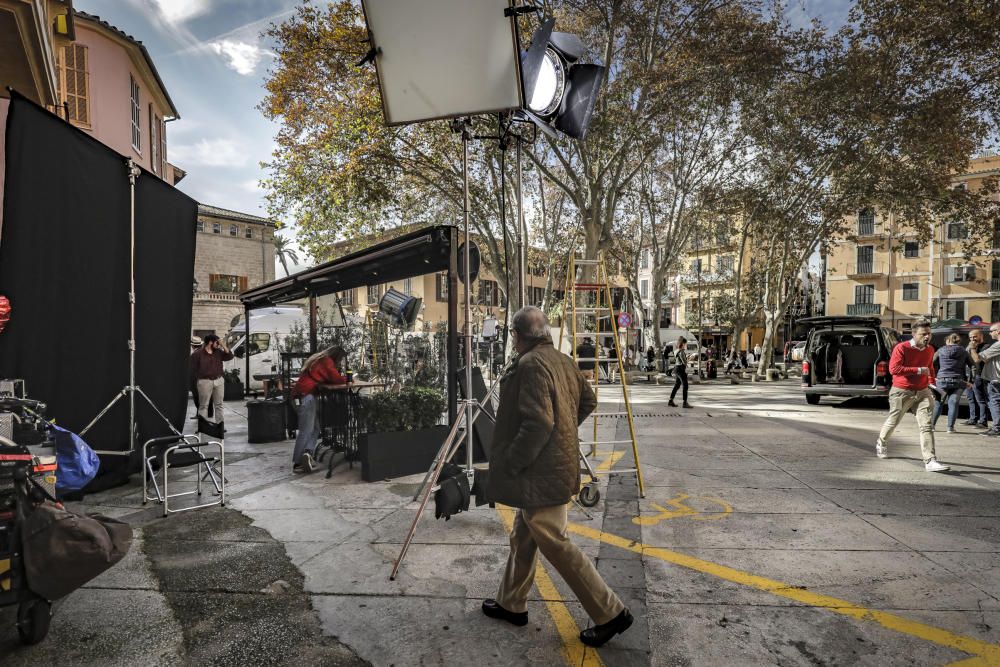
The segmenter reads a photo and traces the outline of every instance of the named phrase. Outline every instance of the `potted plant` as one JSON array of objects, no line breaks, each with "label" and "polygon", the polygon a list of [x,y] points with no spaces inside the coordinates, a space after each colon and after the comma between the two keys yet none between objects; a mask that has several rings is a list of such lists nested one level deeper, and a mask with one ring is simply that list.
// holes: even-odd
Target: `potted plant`
[{"label": "potted plant", "polygon": [[372,481],[426,472],[448,434],[448,426],[437,425],[447,404],[443,393],[436,389],[424,387],[411,387],[396,391],[380,392],[363,398],[368,433],[360,435],[359,448],[363,480]]},{"label": "potted plant", "polygon": [[244,398],[244,386],[239,376],[240,372],[239,369],[225,370],[223,375],[224,381],[224,400],[240,400]]}]

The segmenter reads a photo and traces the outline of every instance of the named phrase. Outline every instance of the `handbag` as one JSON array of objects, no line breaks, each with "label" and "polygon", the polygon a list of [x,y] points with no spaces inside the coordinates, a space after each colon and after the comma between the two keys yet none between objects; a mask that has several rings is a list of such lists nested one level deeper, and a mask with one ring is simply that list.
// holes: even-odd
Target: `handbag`
[{"label": "handbag", "polygon": [[22,534],[25,570],[29,590],[49,600],[59,599],[76,590],[114,565],[124,557],[130,548],[133,537],[132,529],[129,524],[100,515],[80,515],[44,502],[35,508],[25,519]]}]

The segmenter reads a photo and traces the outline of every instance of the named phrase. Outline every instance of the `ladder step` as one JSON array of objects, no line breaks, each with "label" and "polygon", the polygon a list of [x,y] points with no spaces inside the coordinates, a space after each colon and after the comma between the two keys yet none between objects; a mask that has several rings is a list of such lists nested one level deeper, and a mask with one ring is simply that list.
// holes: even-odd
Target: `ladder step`
[{"label": "ladder step", "polygon": [[607,475],[609,476],[627,474],[637,474],[637,469],[631,468],[632,469],[610,470],[595,470],[595,474],[600,475]]},{"label": "ladder step", "polygon": [[575,308],[571,306],[570,310],[577,314],[595,313],[606,312],[610,310],[609,308],[583,307],[575,307]]},{"label": "ladder step", "polygon": [[596,290],[603,289],[607,286],[605,284],[595,283],[574,283],[572,287],[573,290],[580,290],[591,291]]},{"label": "ladder step", "polygon": [[601,262],[601,260],[595,259],[578,259],[574,258],[573,263],[577,265],[599,265]]},{"label": "ladder step", "polygon": [[581,333],[579,332],[573,335],[578,338],[596,336],[611,337],[615,335],[611,332],[585,332]]},{"label": "ladder step", "polygon": [[580,441],[580,445],[594,445],[617,444],[630,444],[633,442],[630,440],[614,440],[610,441]]},{"label": "ladder step", "polygon": [[623,416],[629,414],[626,412],[608,412],[606,413],[593,413],[587,417],[589,418],[594,417],[594,418],[598,417],[613,416]]},{"label": "ladder step", "polygon": [[581,361],[585,362],[594,361],[594,362],[599,361],[613,363],[617,363],[618,359],[617,357],[602,357],[598,358],[582,357],[576,357],[576,361]]}]

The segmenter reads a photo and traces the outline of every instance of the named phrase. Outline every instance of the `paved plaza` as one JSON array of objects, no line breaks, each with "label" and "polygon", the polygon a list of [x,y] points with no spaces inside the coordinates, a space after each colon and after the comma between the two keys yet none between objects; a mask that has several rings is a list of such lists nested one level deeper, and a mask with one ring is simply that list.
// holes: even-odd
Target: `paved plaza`
[{"label": "paved plaza", "polygon": [[[58,604],[49,638],[36,648],[18,647],[10,614],[0,616],[0,653],[11,652],[3,664],[296,664],[451,665],[799,665],[832,664],[898,665],[1000,665],[1000,442],[968,432],[938,435],[938,459],[953,466],[950,474],[926,473],[920,460],[915,421],[907,419],[890,442],[888,460],[876,459],[872,442],[886,411],[878,402],[827,400],[808,407],[794,382],[731,385],[722,381],[692,386],[693,411],[666,407],[669,387],[635,385],[632,396],[647,494],[641,500],[629,477],[606,478],[592,519],[572,508],[570,533],[636,615],[636,625],[600,650],[585,649],[576,636],[589,622],[570,592],[544,561],[537,573],[528,626],[519,628],[486,618],[478,610],[483,598],[494,596],[506,555],[511,510],[484,506],[443,521],[426,512],[396,582],[388,575],[414,513],[412,498],[421,476],[364,484],[358,466],[339,465],[333,475],[292,476],[289,463],[290,442],[247,445],[243,405],[230,403],[227,473],[231,498],[228,507],[159,518],[156,508],[142,508],[136,484],[87,497],[85,505],[136,524],[138,541],[126,561]],[[630,451],[598,451],[594,461],[604,469],[628,466]],[[627,438],[626,421],[609,420],[600,426],[599,440]]]}]

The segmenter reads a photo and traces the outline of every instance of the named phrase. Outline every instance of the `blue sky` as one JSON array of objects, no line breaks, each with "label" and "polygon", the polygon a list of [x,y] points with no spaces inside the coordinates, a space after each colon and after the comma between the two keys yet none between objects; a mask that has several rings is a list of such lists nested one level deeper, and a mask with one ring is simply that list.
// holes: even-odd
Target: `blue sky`
[{"label": "blue sky", "polygon": [[[200,202],[258,215],[266,215],[263,192],[258,184],[264,173],[258,164],[270,158],[276,128],[255,109],[264,96],[263,82],[273,59],[271,45],[260,37],[269,24],[284,21],[302,0],[75,0],[75,8],[99,16],[145,44],[182,118],[168,125],[168,159],[189,174],[177,187]],[[816,16],[835,26],[844,21],[850,3],[846,0],[792,0],[786,10],[791,23],[803,25]],[[289,228],[284,234],[292,239],[295,231]]]}]

